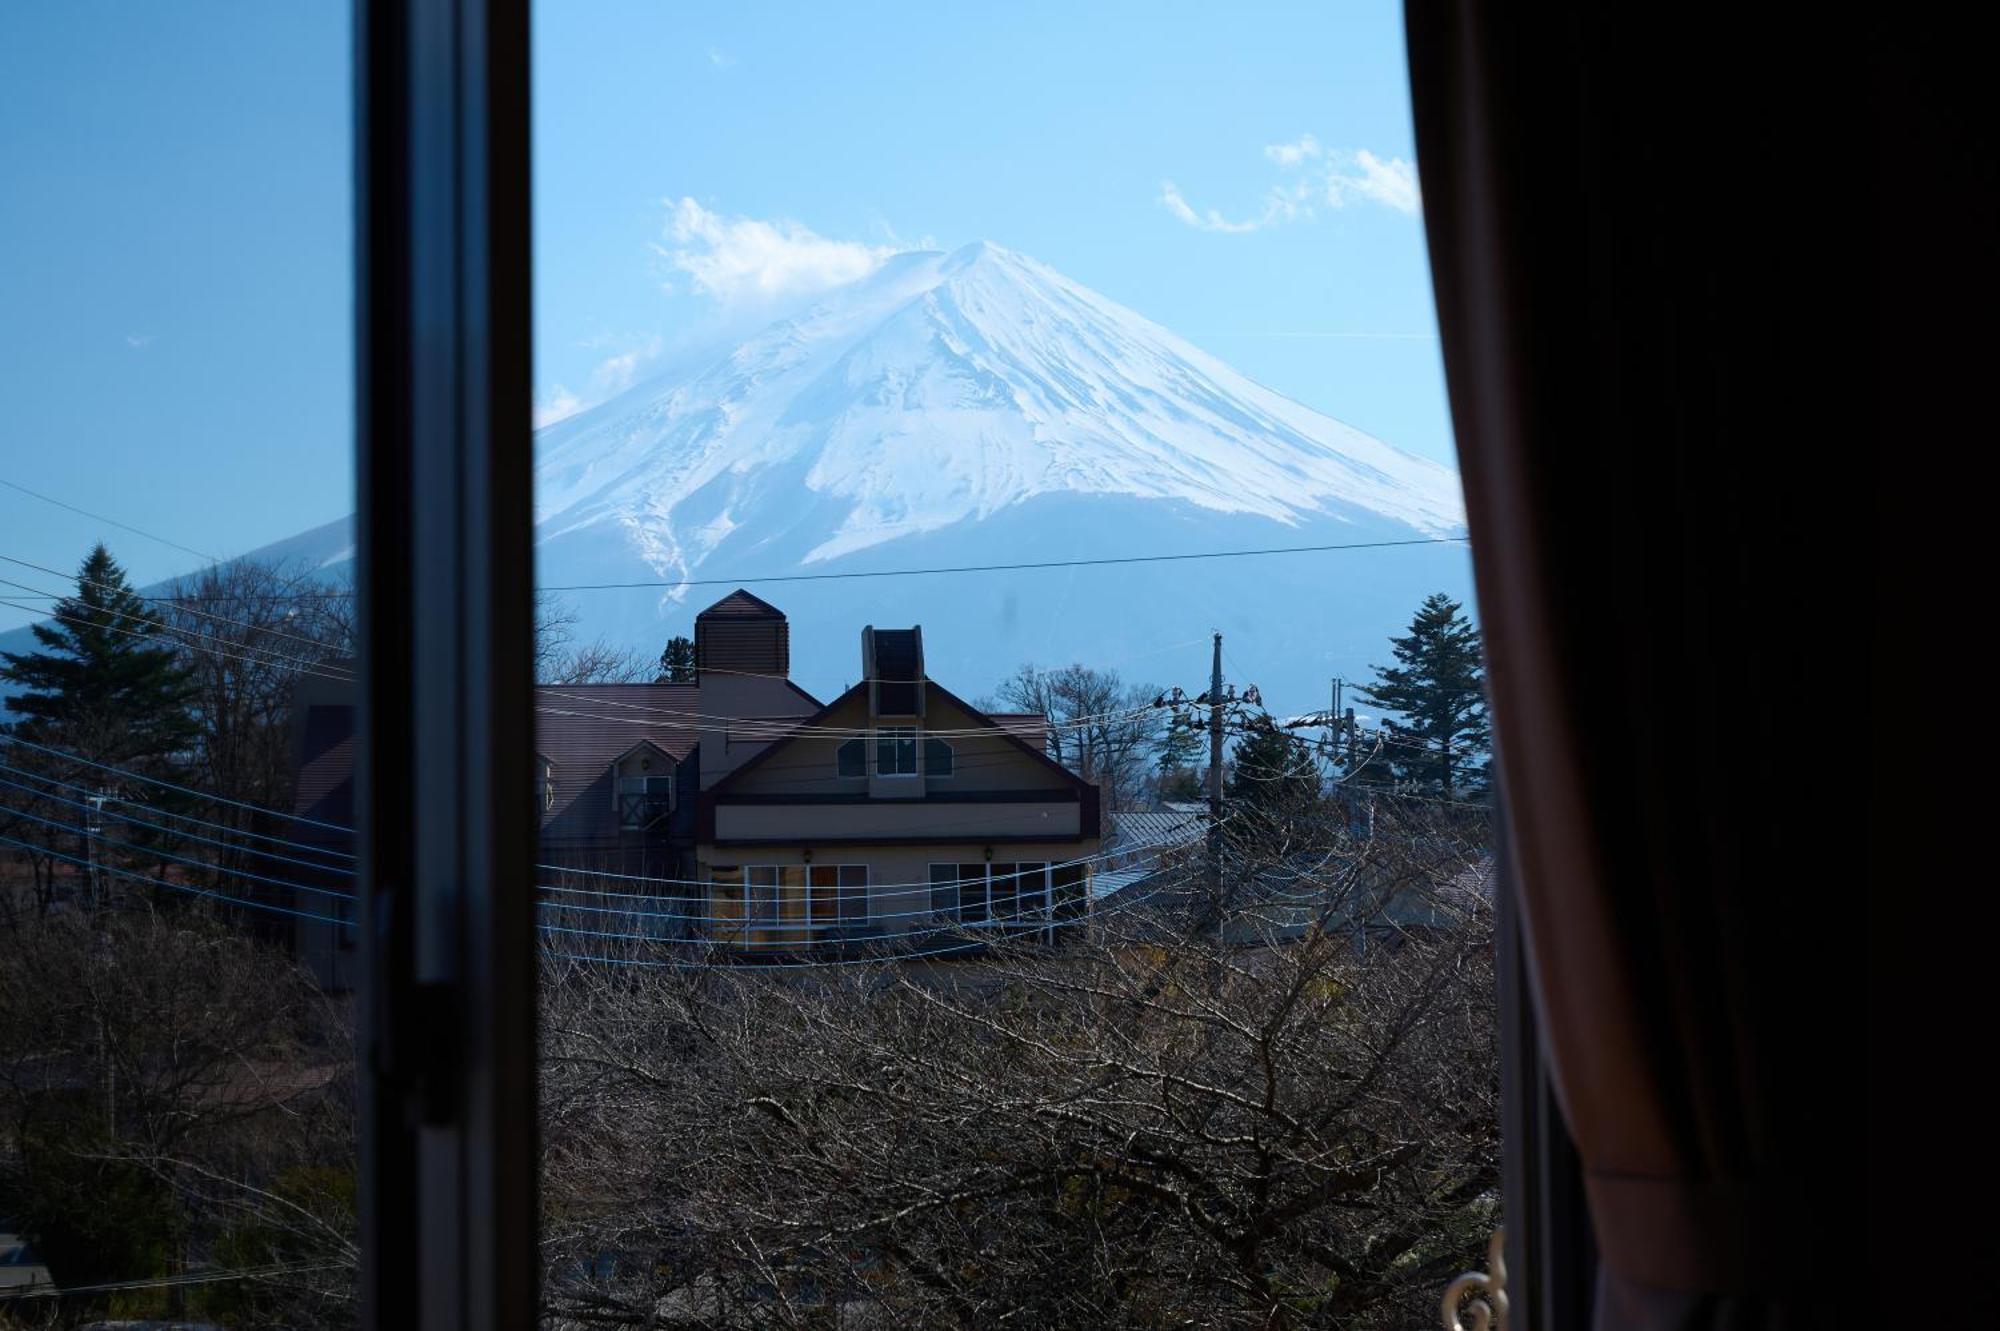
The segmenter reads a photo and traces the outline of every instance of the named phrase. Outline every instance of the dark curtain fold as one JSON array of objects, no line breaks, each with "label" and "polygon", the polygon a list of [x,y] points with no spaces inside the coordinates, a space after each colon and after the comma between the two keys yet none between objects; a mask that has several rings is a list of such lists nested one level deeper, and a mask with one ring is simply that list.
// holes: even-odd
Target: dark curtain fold
[{"label": "dark curtain fold", "polygon": [[1892,165],[1875,158],[1853,61],[1836,59],[1816,34],[1827,19],[1711,9],[1409,0],[1407,23],[1424,210],[1469,518],[1532,990],[1559,1100],[1578,1146],[1599,1254],[1598,1328],[1778,1328],[1822,1323],[1861,1218],[1864,915],[1856,891],[1868,833],[1858,805],[1870,759],[1862,563],[1873,535],[1853,446],[1874,442],[1872,209]]}]

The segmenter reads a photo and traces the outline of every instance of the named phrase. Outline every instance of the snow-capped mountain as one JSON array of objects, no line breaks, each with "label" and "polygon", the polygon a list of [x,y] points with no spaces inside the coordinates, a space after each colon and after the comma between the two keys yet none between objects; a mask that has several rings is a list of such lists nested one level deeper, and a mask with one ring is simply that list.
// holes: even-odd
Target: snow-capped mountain
[{"label": "snow-capped mountain", "polygon": [[[1389,540],[1463,531],[1458,476],[1268,390],[1161,327],[1029,258],[983,242],[950,253],[912,252],[706,360],[698,358],[537,435],[538,578],[547,584],[838,572]],[[829,693],[858,671],[854,642],[860,624],[923,622],[932,673],[967,694],[985,690],[1023,661],[1100,663],[1157,682],[1200,681],[1211,627],[1270,697],[1317,705],[1329,674],[1363,675],[1427,591],[1469,592],[1464,548],[1444,547],[1018,573],[755,586],[793,618],[796,672],[808,686]],[[579,609],[616,636],[651,645],[685,628],[719,588],[576,593]]]},{"label": "snow-capped mountain", "polygon": [[[1364,676],[1426,592],[1470,590],[1462,545],[1037,571],[787,583],[761,577],[1382,541],[1459,534],[1463,515],[1457,475],[1267,390],[1172,333],[1031,259],[983,242],[951,253],[908,252],[738,344],[692,359],[597,406],[542,429],[536,437],[537,573],[542,585],[743,579],[792,618],[794,677],[826,697],[857,674],[860,626],[923,623],[930,672],[967,697],[983,693],[1023,662],[1112,666],[1134,680],[1205,687],[1209,630],[1224,630],[1235,679],[1259,684],[1270,703],[1300,712],[1322,704],[1328,675]],[[701,585],[569,593],[587,631],[653,651],[728,587]],[[256,552],[295,566],[344,563],[352,549],[345,520]]]},{"label": "snow-capped mountain", "polygon": [[986,243],[950,253],[907,253],[796,317],[775,324],[695,373],[647,385],[543,431],[538,448],[537,509],[545,541],[605,525],[617,529],[660,577],[691,576],[737,533],[811,528],[815,540],[795,555],[807,566],[992,515],[1048,494],[1126,496],[1294,525],[1317,516],[1364,512],[1426,534],[1449,534],[1463,523],[1456,476],[1266,390],[1170,333],[1032,260]]}]

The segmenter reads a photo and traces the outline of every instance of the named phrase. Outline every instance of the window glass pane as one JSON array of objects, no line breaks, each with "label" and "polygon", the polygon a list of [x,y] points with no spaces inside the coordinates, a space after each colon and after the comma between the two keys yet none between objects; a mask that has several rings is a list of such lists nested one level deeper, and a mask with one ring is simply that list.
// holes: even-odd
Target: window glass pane
[{"label": "window glass pane", "polygon": [[886,727],[878,730],[876,746],[877,776],[910,775],[916,773],[916,733],[913,727]]},{"label": "window glass pane", "polygon": [[925,770],[927,775],[933,777],[948,777],[954,774],[955,751],[953,746],[946,741],[928,737],[925,741]]},{"label": "window glass pane", "polygon": [[962,863],[957,866],[959,880],[958,889],[960,896],[960,918],[967,923],[981,922],[989,918],[987,875],[988,864],[982,863]]},{"label": "window glass pane", "polygon": [[810,892],[808,914],[810,921],[816,925],[830,923],[838,919],[840,871],[837,865],[814,865],[809,868],[808,880]]},{"label": "window glass pane", "polygon": [[[962,8],[885,0],[867,9],[539,2],[535,25],[535,555],[541,589],[539,751],[558,761],[541,859],[594,888],[604,975],[568,968],[563,1011],[594,1021],[546,1044],[547,1213],[544,1321],[956,1325],[998,1308],[1022,1325],[1232,1324],[1282,1303],[1299,1324],[1405,1325],[1438,1305],[1424,1272],[1475,1265],[1496,1204],[1491,1189],[1461,1188],[1429,1215],[1441,1179],[1494,1178],[1475,1001],[1412,1015],[1468,1039],[1395,1043],[1374,998],[1420,992],[1392,969],[1361,972],[1348,952],[1378,907],[1351,899],[1357,877],[1467,904],[1488,852],[1475,793],[1373,688],[1431,593],[1457,602],[1456,699],[1478,712],[1469,570],[1434,328],[1397,5],[1097,8],[1032,1],[1008,23]],[[1233,1233],[1270,1225],[1246,1291],[1242,1256],[1140,1188],[1103,1197],[1029,1188],[929,1212],[904,1209],[940,1178],[997,1179],[1022,1160],[1089,1158],[1138,1177],[1153,1166],[1117,1154],[1133,1132],[1222,1179],[1260,1168],[1227,1142],[1289,1140],[1241,1117],[1263,1094],[1240,1033],[1273,1023],[1286,1112],[1371,1157],[1418,1140],[1420,1156],[1385,1169],[1378,1216],[1311,1192],[1323,1164],[1295,1151]],[[645,937],[710,865],[763,863],[702,947]],[[1189,1094],[1181,1125],[1230,1121],[1229,1133],[1185,1135],[1077,1071],[1120,1062],[1227,1092]],[[642,742],[682,765],[671,816],[621,827],[605,773]],[[1333,1112],[1369,1044],[1396,1047],[1395,1085],[1457,1088],[1379,1113]],[[1224,921],[1206,924],[1210,719],[1222,722]],[[859,1151],[815,1156],[741,1103],[754,1085]],[[612,1093],[570,1071],[592,1045],[617,1047],[634,1074]],[[1371,945],[1390,969],[1440,943],[1397,914],[1404,959]],[[923,1114],[897,1095],[792,1094],[832,1086],[922,1088]],[[1081,1216],[1095,1257],[1051,1273],[1047,1254],[1072,1251]],[[1278,982],[1310,954],[1315,981],[1288,1007]],[[1052,1124],[1023,1108],[1056,1097],[1084,1117]],[[1481,957],[1476,905],[1448,946]],[[925,1007],[904,983],[949,989],[949,1006]]]},{"label": "window glass pane", "polygon": [[956,919],[960,910],[959,867],[955,864],[931,864],[930,869],[931,886],[930,893],[930,909],[934,916],[943,919]]},{"label": "window glass pane", "polygon": [[355,990],[358,981],[353,622],[353,78],[349,6],[78,3],[0,6],[0,359],[7,397],[0,433],[0,715],[0,1124],[0,1323],[310,1325],[351,1321],[357,1297]]},{"label": "window glass pane", "polygon": [[837,774],[844,778],[862,777],[866,775],[864,740],[856,738],[840,744],[837,750]]},{"label": "window glass pane", "polygon": [[995,862],[990,865],[991,875],[991,917],[997,920],[1012,919],[1017,911],[1017,896],[1018,890],[1017,865],[1009,862]]}]

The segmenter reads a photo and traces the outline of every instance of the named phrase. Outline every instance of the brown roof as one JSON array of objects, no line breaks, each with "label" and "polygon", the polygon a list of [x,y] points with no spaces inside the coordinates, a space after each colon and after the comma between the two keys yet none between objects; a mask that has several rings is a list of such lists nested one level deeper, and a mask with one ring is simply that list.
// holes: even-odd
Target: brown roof
[{"label": "brown roof", "polygon": [[1041,743],[1046,735],[1048,728],[1047,716],[1040,712],[1010,712],[992,711],[985,714],[995,725],[1013,735]]},{"label": "brown roof", "polygon": [[[649,741],[677,762],[684,761],[699,743],[702,725],[722,725],[722,721],[700,721],[697,684],[651,684],[542,685],[536,689],[536,752],[552,764],[556,800],[546,819],[554,823],[587,788],[607,778],[612,763],[643,741]],[[607,832],[617,831],[609,797],[601,800]]]},{"label": "brown roof", "polygon": [[784,618],[783,612],[776,607],[744,589],[739,588],[699,613],[696,618]]}]

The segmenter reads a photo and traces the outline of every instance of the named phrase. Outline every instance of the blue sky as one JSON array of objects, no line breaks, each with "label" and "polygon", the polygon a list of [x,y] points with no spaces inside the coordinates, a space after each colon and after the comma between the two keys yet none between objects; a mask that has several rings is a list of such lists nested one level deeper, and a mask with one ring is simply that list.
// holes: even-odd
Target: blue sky
[{"label": "blue sky", "polygon": [[[535,20],[536,398],[548,415],[602,397],[694,344],[755,321],[897,248],[991,240],[1031,255],[1191,339],[1267,385],[1412,451],[1450,461],[1450,441],[1416,198],[1398,4],[1359,4],[696,5],[644,0],[574,0],[539,5]],[[7,384],[0,477],[214,554],[237,554],[341,515],[350,509],[350,125],[347,12],[337,4],[65,2],[0,7],[0,356]],[[183,571],[190,555],[93,523],[0,486],[0,553],[69,568],[100,534],[143,580]],[[0,628],[24,617],[0,606]]]}]

